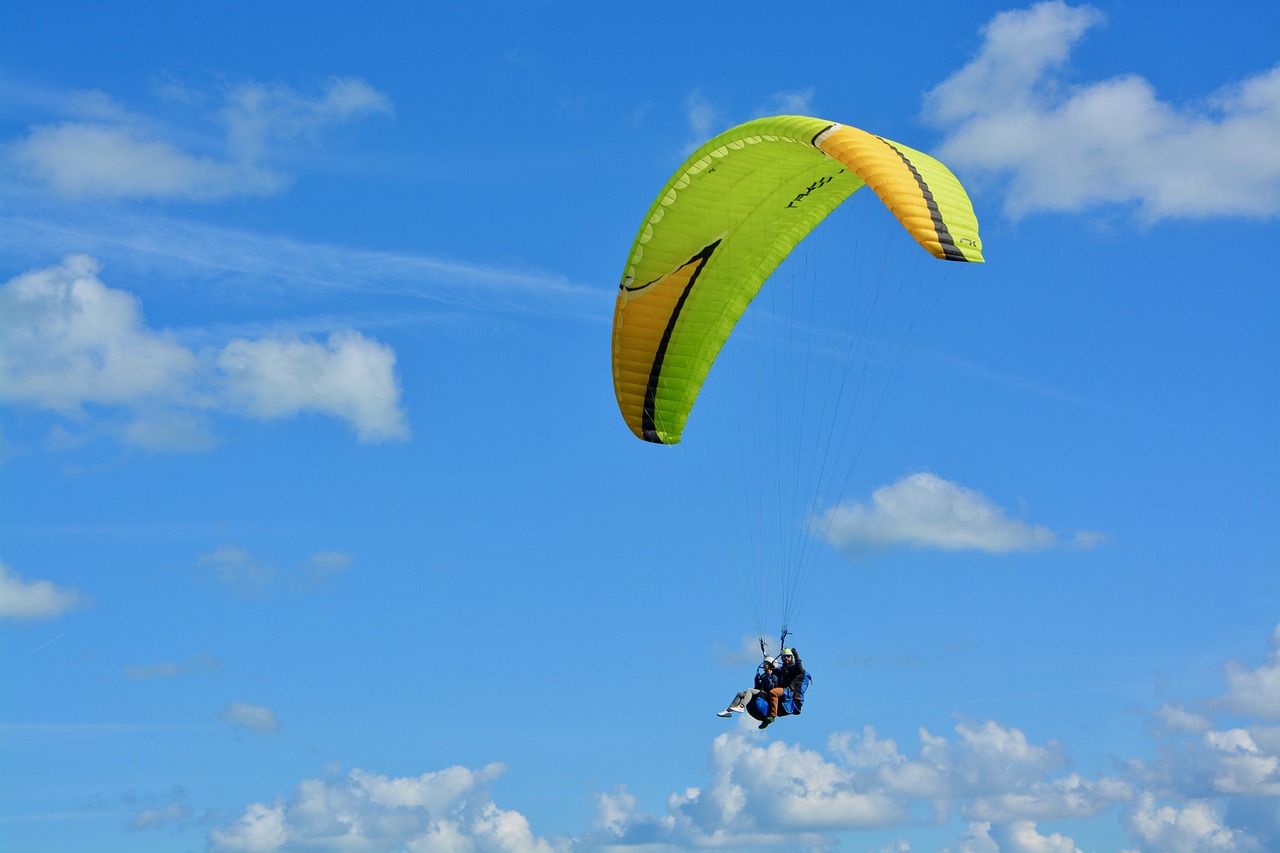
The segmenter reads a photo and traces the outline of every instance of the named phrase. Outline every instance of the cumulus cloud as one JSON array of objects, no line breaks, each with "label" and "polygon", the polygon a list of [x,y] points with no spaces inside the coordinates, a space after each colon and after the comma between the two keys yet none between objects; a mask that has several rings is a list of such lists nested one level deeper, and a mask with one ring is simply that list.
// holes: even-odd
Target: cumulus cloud
[{"label": "cumulus cloud", "polygon": [[[998,553],[1044,549],[1058,544],[1061,537],[1046,528],[1011,518],[986,495],[928,473],[917,473],[875,490],[868,502],[844,503],[825,513],[815,525],[825,539],[846,553],[852,555],[899,546],[948,550],[975,550]],[[1086,544],[1094,540],[1085,535],[1077,535],[1076,543]]]},{"label": "cumulus cloud", "polygon": [[127,292],[107,287],[98,277],[100,267],[94,259],[82,255],[68,257],[59,265],[19,275],[0,287],[0,397],[66,413],[76,412],[86,403],[114,405],[164,398],[184,400],[200,364],[197,356],[178,343],[171,334],[148,329],[137,299]]},{"label": "cumulus cloud", "polygon": [[389,347],[353,331],[335,331],[324,342],[298,337],[236,338],[217,348],[198,352],[181,344],[172,332],[151,330],[134,295],[109,287],[99,278],[100,267],[92,257],[70,256],[59,265],[21,274],[0,287],[0,399],[60,413],[82,424],[88,404],[108,407],[123,415],[124,423],[115,427],[116,438],[133,446],[165,450],[201,450],[214,443],[207,418],[212,414],[232,414],[271,420],[311,412],[347,421],[362,441],[372,442],[406,438],[409,432],[395,371],[395,354]]},{"label": "cumulus cloud", "polygon": [[1179,704],[1167,703],[1157,708],[1153,715],[1153,721],[1157,729],[1164,732],[1177,733],[1191,732],[1196,733],[1203,732],[1211,728],[1213,724],[1209,719],[1197,712]]},{"label": "cumulus cloud", "polygon": [[[1000,853],[999,845],[991,835],[991,824],[987,822],[973,822],[968,825],[964,834],[958,842],[956,848],[956,853]],[[942,853],[950,853],[949,849]]]},{"label": "cumulus cloud", "polygon": [[1133,74],[1088,83],[1070,84],[1064,72],[1072,51],[1089,30],[1103,21],[1103,15],[1091,6],[1071,6],[1056,0],[996,15],[983,29],[984,43],[974,60],[927,94],[924,116],[947,133],[937,155],[960,173],[993,178],[1004,186],[1006,211],[1016,217],[1039,211],[1077,211],[1101,204],[1135,204],[1145,218],[1229,216],[1271,217],[1280,213],[1280,73],[1279,66],[1219,89],[1200,104],[1178,105],[1162,100],[1149,82]]},{"label": "cumulus cloud", "polygon": [[217,356],[217,366],[224,376],[229,397],[237,406],[253,416],[265,419],[285,417],[308,411],[335,416],[351,423],[362,441],[377,441],[406,438],[409,430],[399,405],[400,389],[394,375],[395,351],[354,331],[333,332],[326,342],[295,339],[237,339],[228,343]]},{"label": "cumulus cloud", "polygon": [[1149,850],[1158,850],[1167,853],[1209,853],[1213,851],[1230,852],[1261,849],[1254,840],[1244,833],[1224,826],[1214,807],[1206,801],[1193,801],[1180,808],[1168,805],[1157,805],[1154,795],[1148,792],[1143,794],[1135,805],[1122,811],[1122,820],[1127,829]]},{"label": "cumulus cloud", "polygon": [[266,706],[256,705],[237,701],[228,703],[219,715],[219,719],[234,726],[265,734],[274,734],[279,732],[280,724],[273,710]]},{"label": "cumulus cloud", "polygon": [[1130,761],[1130,772],[1144,787],[1157,792],[1170,793],[1187,800],[1220,797],[1245,797],[1280,798],[1280,727],[1254,725],[1245,727],[1224,727],[1189,733],[1158,733],[1158,752],[1150,759]]},{"label": "cumulus cloud", "polygon": [[1241,728],[1222,731],[1210,731],[1204,735],[1205,746],[1212,751],[1214,759],[1213,785],[1220,793],[1280,797],[1280,757],[1274,749],[1276,730],[1272,729],[1265,732],[1272,744],[1270,749],[1265,749],[1255,738],[1255,732]]},{"label": "cumulus cloud", "polygon": [[477,770],[455,767],[414,777],[391,778],[355,768],[348,775],[303,781],[289,798],[281,797],[271,804],[253,803],[233,822],[213,829],[208,838],[214,851],[252,851],[256,853],[302,849],[435,851],[440,850],[464,850],[478,853],[552,853],[569,849],[565,841],[535,837],[526,818],[518,812],[500,808],[492,799],[489,786],[505,772],[505,765],[495,763]]},{"label": "cumulus cloud", "polygon": [[[671,794],[665,815],[645,813],[623,787],[597,798],[596,833],[590,844],[626,846],[661,844],[682,849],[705,846],[737,848],[774,845],[792,849],[830,844],[823,833],[945,819],[951,806],[989,830],[993,824],[1012,826],[1026,849],[1054,849],[1071,839],[1037,834],[1035,820],[1096,815],[1132,797],[1132,790],[1120,779],[1085,780],[1075,774],[1051,775],[1064,761],[1057,743],[1032,744],[1020,730],[992,721],[977,723],[960,721],[951,740],[920,730],[920,747],[914,756],[901,753],[893,740],[880,738],[870,725],[861,732],[832,735],[825,754],[776,741],[762,745],[745,726],[740,732],[721,735],[712,743],[708,785]],[[979,849],[977,836],[961,849]]]},{"label": "cumulus cloud", "polygon": [[0,619],[20,620],[53,618],[85,605],[88,599],[80,590],[60,587],[47,580],[29,580],[12,569],[8,564],[0,560]]},{"label": "cumulus cloud", "polygon": [[1060,833],[1055,832],[1045,835],[1039,833],[1034,822],[1028,821],[1016,821],[1003,828],[1001,835],[1003,839],[1001,849],[1010,853],[1082,853],[1071,838]]},{"label": "cumulus cloud", "polygon": [[[995,826],[989,821],[974,821],[967,826],[964,835],[956,842],[955,853],[1081,853],[1071,838],[1055,832],[1048,835],[1041,835],[1033,821],[1017,821],[1001,826]],[[950,853],[950,847],[943,853]]]},{"label": "cumulus cloud", "polygon": [[179,135],[115,105],[100,92],[74,100],[78,115],[71,121],[32,128],[28,136],[12,145],[8,156],[25,176],[64,195],[75,197],[179,198],[208,201],[239,195],[262,195],[276,192],[290,184],[291,178],[266,164],[273,144],[303,139],[315,144],[322,130],[366,116],[394,112],[389,98],[357,78],[336,78],[327,82],[318,94],[304,95],[284,86],[247,83],[225,91],[223,108],[210,118],[222,125],[226,137],[218,153],[187,151],[172,138]]},{"label": "cumulus cloud", "polygon": [[1271,651],[1265,664],[1253,669],[1233,660],[1226,665],[1226,679],[1228,692],[1222,701],[1224,705],[1235,712],[1271,721],[1280,721],[1280,625],[1271,636]]},{"label": "cumulus cloud", "polygon": [[[538,837],[523,814],[498,807],[488,789],[506,768],[496,764],[477,770],[455,767],[414,777],[390,778],[363,770],[302,782],[290,796],[248,805],[238,817],[209,832],[210,849],[221,851],[277,851],[315,849],[522,851],[667,851],[697,849],[827,849],[838,843],[838,832],[891,827],[904,836],[917,827],[945,827],[958,819],[964,826],[947,850],[956,853],[1080,853],[1069,828],[1043,825],[1103,817],[1119,823],[1138,852],[1279,850],[1280,726],[1217,726],[1211,718],[1166,704],[1152,716],[1171,725],[1153,725],[1158,756],[1117,763],[1116,775],[1085,776],[1071,770],[1066,746],[1053,739],[1038,743],[1017,727],[994,720],[957,719],[951,731],[936,735],[921,726],[914,749],[903,748],[868,724],[861,731],[834,733],[819,751],[761,735],[748,720],[713,740],[701,784],[673,789],[659,810],[646,809],[624,783],[595,794],[590,829],[577,837]],[[900,853],[913,848],[905,836],[880,849]]]},{"label": "cumulus cloud", "polygon": [[[1268,702],[1255,703],[1257,683],[1251,680],[1241,695],[1229,691],[1227,698],[1201,701],[1199,711],[1176,705],[1164,705],[1154,711],[1152,730],[1157,737],[1154,756],[1128,761],[1126,775],[1142,793],[1122,812],[1122,822],[1148,851],[1257,850],[1280,848],[1280,760],[1280,726],[1268,725],[1271,708]],[[1225,670],[1230,686],[1232,676],[1265,672],[1266,666],[1254,671],[1234,663]],[[1245,717],[1246,725],[1223,725],[1219,719],[1225,711],[1234,721]],[[1275,634],[1269,663],[1275,660]]]}]

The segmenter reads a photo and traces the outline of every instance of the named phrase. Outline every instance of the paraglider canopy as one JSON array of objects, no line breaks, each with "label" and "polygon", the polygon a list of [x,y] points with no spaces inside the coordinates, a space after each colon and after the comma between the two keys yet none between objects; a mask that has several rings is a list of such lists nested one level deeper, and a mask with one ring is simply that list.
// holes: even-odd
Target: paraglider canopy
[{"label": "paraglider canopy", "polygon": [[976,217],[962,185],[945,166],[922,152],[849,126],[810,117],[780,116],[748,122],[717,136],[698,149],[671,178],[651,206],[633,244],[619,290],[614,316],[613,377],[618,405],[632,433],[649,442],[678,443],[690,411],[713,362],[744,310],[779,263],[811,230],[854,191],[869,185],[921,247],[942,260],[982,262]]}]

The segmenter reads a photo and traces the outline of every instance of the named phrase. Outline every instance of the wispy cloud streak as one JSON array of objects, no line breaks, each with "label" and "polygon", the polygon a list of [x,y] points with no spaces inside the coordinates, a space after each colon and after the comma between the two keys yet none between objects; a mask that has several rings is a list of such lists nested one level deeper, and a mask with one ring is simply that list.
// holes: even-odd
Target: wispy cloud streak
[{"label": "wispy cloud streak", "polygon": [[298,297],[304,304],[355,294],[419,301],[463,310],[528,313],[607,321],[612,291],[607,288],[574,284],[560,274],[468,263],[415,252],[388,252],[298,240],[185,220],[115,214],[108,218],[58,222],[50,218],[27,216],[0,217],[0,257],[9,258],[10,265],[42,263],[53,254],[86,253],[125,273],[146,273],[146,278],[164,281],[167,287],[217,282],[218,297],[262,301],[267,298]]}]

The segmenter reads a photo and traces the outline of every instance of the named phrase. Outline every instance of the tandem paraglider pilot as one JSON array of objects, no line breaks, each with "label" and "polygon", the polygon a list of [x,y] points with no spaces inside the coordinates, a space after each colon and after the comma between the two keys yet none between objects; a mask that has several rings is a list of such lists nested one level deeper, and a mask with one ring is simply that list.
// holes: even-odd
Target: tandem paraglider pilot
[{"label": "tandem paraglider pilot", "polygon": [[801,713],[805,693],[812,679],[804,669],[797,652],[791,648],[786,648],[777,660],[780,665],[776,665],[774,660],[766,657],[757,670],[754,688],[739,692],[727,709],[716,713],[721,717],[730,717],[735,712],[745,712],[761,722],[759,728],[764,729],[774,722],[778,716],[797,715]]},{"label": "tandem paraglider pilot", "polygon": [[780,667],[777,674],[777,685],[768,691],[768,714],[758,727],[764,729],[776,720],[779,710],[779,702],[789,695],[792,700],[794,709],[791,713],[799,714],[807,681],[805,671],[797,653],[791,647],[783,650]]}]

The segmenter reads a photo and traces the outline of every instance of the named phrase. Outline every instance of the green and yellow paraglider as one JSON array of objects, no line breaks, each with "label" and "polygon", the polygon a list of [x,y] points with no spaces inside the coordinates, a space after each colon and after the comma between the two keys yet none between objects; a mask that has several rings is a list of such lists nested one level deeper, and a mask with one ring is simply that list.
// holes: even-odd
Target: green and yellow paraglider
[{"label": "green and yellow paraglider", "polygon": [[614,318],[612,367],[615,392],[623,417],[634,434],[647,441],[670,445],[679,442],[687,419],[712,364],[743,312],[776,267],[806,235],[856,190],[868,185],[921,247],[940,259],[967,262],[983,261],[976,217],[964,188],[945,166],[926,154],[856,128],[812,117],[780,116],[750,121],[715,137],[696,151],[673,175],[650,208],[631,249],[618,294]]}]

